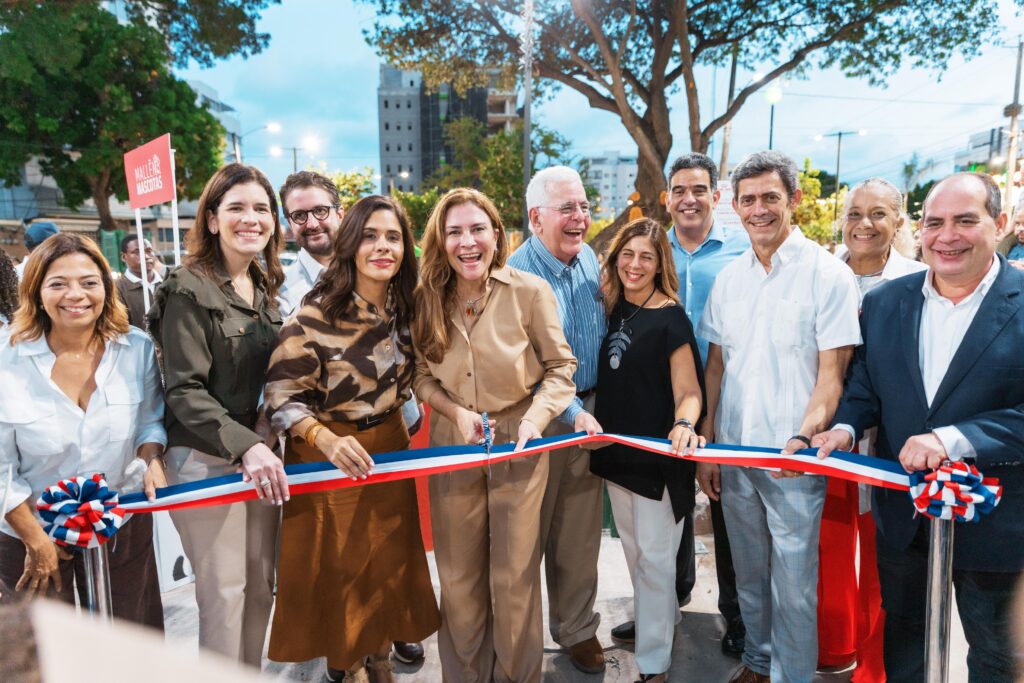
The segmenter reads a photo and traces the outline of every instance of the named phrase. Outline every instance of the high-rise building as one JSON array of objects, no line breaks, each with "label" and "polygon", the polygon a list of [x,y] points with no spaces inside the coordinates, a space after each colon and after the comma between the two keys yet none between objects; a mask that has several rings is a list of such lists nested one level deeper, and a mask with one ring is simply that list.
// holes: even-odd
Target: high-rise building
[{"label": "high-rise building", "polygon": [[516,93],[489,88],[472,88],[463,96],[448,84],[443,84],[433,92],[426,87],[419,72],[402,70],[387,64],[381,64],[378,92],[378,124],[380,140],[380,161],[381,191],[386,193],[392,188],[401,191],[419,191],[424,181],[445,164],[453,161],[451,149],[444,141],[444,124],[459,117],[475,118],[486,126],[489,133],[510,129],[519,118],[515,108]]},{"label": "high-rise building", "polygon": [[583,159],[587,168],[585,182],[598,190],[599,198],[596,202],[595,218],[612,218],[628,208],[628,197],[634,192],[637,170],[637,156],[624,156],[616,151],[606,151],[603,155]]}]

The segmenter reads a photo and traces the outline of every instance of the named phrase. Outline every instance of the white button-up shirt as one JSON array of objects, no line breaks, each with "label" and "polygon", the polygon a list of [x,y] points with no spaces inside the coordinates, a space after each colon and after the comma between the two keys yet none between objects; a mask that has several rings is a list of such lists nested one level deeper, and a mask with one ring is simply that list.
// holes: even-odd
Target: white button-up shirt
[{"label": "white button-up shirt", "polygon": [[799,228],[795,228],[772,257],[770,273],[759,261],[751,248],[724,267],[715,280],[697,334],[722,348],[724,368],[719,405],[716,415],[716,439],[723,443],[781,448],[800,427],[818,375],[818,352],[859,344],[859,293],[852,271],[817,244],[805,238]]},{"label": "white button-up shirt", "polygon": [[320,275],[325,268],[305,249],[301,249],[295,262],[284,271],[284,281],[278,293],[277,298],[279,308],[282,318],[287,318],[300,307],[302,299],[312,289]]},{"label": "white button-up shirt", "polygon": [[[155,269],[149,269],[146,274],[152,279],[144,285],[150,293],[154,292],[156,285],[162,282],[163,278]],[[126,269],[121,276],[124,277],[130,282],[137,284],[142,283],[142,279],[134,274],[130,269]]]},{"label": "white button-up shirt", "polygon": [[142,443],[167,443],[163,424],[164,400],[153,344],[145,333],[135,328],[107,345],[95,373],[96,389],[84,411],[50,379],[56,358],[44,337],[10,346],[8,333],[0,334],[0,442],[0,501],[6,501],[0,516],[0,532],[17,536],[4,518],[7,513],[28,499],[32,505],[44,489],[65,478],[103,473],[111,489],[126,492],[140,490],[145,466],[135,455]]}]

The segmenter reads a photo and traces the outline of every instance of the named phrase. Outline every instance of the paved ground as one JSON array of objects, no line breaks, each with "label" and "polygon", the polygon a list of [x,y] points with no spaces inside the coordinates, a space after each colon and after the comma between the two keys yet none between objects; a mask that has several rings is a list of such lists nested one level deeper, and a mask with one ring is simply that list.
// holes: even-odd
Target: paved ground
[{"label": "paved ground", "polygon": [[[605,646],[608,665],[604,677],[582,674],[574,669],[567,655],[546,635],[544,666],[544,680],[553,683],[633,682],[637,674],[631,649],[614,643],[608,634],[612,627],[632,617],[631,587],[620,543],[606,533],[601,548],[598,610],[603,617],[597,635]],[[674,683],[723,683],[738,665],[736,661],[721,655],[719,643],[723,626],[716,607],[717,595],[713,552],[699,555],[697,582],[690,604],[683,609],[682,622],[676,633],[670,679]],[[168,640],[196,648],[197,634],[196,610],[192,586],[188,585],[163,595]],[[323,658],[297,664],[265,663],[265,671],[280,680],[323,681],[325,666]],[[424,643],[427,650],[426,661],[415,668],[395,663],[399,681],[440,681],[441,677],[436,650],[436,637]],[[966,681],[965,655],[966,648],[958,620],[953,623],[953,652],[949,681]],[[850,681],[850,671],[818,675],[814,683],[836,683]],[[697,537],[707,550],[713,548],[710,535]],[[435,573],[432,554],[429,554],[431,572]]]}]

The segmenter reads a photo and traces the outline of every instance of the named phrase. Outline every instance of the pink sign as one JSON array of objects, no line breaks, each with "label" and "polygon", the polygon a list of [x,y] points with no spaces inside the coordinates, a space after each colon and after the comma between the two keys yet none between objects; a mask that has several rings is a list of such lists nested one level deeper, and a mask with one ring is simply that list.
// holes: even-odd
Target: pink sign
[{"label": "pink sign", "polygon": [[170,135],[166,134],[124,154],[124,163],[131,208],[138,209],[175,200],[175,189],[172,181],[173,173],[171,155]]}]

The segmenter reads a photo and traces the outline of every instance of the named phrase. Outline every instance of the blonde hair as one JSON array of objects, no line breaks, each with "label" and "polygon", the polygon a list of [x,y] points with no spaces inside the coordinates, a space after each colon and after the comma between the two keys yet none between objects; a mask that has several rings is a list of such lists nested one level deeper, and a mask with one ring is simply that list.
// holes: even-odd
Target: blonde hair
[{"label": "blonde hair", "polygon": [[628,242],[635,237],[642,236],[649,238],[658,257],[658,274],[654,279],[655,288],[677,303],[680,301],[678,295],[679,281],[666,231],[660,224],[649,218],[641,218],[628,223],[617,232],[608,248],[602,269],[602,290],[605,296],[605,308],[610,316],[623,297],[622,284],[617,272],[617,258]]},{"label": "blonde hair", "polygon": [[104,306],[95,324],[95,335],[107,342],[129,332],[129,322],[127,309],[116,293],[110,266],[93,240],[71,233],[59,233],[48,238],[31,253],[19,286],[19,306],[15,313],[11,328],[10,342],[12,346],[16,343],[36,340],[48,333],[52,327],[52,322],[42,305],[40,295],[43,282],[51,266],[57,259],[74,254],[84,254],[94,262],[99,270],[104,288]]},{"label": "blonde hair", "polygon": [[472,188],[455,188],[443,195],[434,208],[425,226],[420,263],[420,281],[415,291],[416,315],[413,324],[413,335],[422,354],[431,362],[439,363],[450,346],[448,309],[454,296],[456,274],[449,262],[446,247],[445,227],[447,215],[454,207],[465,204],[473,204],[482,210],[488,217],[496,233],[496,249],[491,265],[491,270],[504,266],[508,255],[508,244],[504,227],[497,209],[494,204],[486,195]]}]

